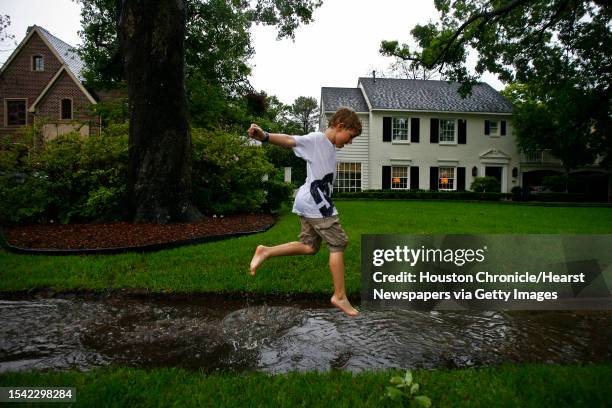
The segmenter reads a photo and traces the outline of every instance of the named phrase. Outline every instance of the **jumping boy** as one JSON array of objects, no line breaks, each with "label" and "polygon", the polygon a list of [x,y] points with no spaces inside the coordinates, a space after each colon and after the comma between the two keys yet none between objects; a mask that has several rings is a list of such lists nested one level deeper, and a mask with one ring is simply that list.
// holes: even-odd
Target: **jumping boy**
[{"label": "jumping boy", "polygon": [[258,125],[252,124],[248,131],[249,136],[264,143],[269,143],[288,148],[292,148],[296,156],[303,158],[307,163],[307,176],[305,184],[301,186],[296,195],[292,212],[300,216],[301,226],[300,241],[269,247],[258,245],[250,264],[250,275],[255,275],[257,268],[269,257],[296,255],[312,255],[318,252],[322,239],[326,241],[330,254],[329,264],[335,292],[331,298],[331,303],[350,316],[356,316],[360,313],[352,306],[346,296],[344,276],[344,251],[348,243],[348,237],[340,225],[337,211],[331,199],[336,170],[336,149],[352,143],[352,139],[361,134],[362,128],[361,122],[355,112],[348,108],[340,108],[332,117],[324,133],[314,132],[304,136],[292,136],[281,134],[271,134],[262,130]]}]

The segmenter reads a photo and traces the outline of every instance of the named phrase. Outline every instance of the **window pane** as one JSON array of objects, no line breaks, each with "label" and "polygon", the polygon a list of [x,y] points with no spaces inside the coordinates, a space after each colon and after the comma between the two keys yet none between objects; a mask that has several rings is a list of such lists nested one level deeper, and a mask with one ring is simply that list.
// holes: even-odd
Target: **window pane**
[{"label": "window pane", "polygon": [[394,117],[392,121],[392,130],[393,140],[399,140],[403,141],[408,140],[408,130],[409,118]]},{"label": "window pane", "polygon": [[391,189],[406,189],[408,185],[408,177],[407,179],[408,171],[408,166],[393,166],[391,173]]},{"label": "window pane", "polygon": [[41,56],[34,56],[33,59],[33,70],[36,71],[43,71],[44,69],[43,61],[43,57]]},{"label": "window pane", "polygon": [[62,108],[61,117],[63,119],[72,119],[72,101],[69,99],[63,99],[61,103],[61,110]]},{"label": "window pane", "polygon": [[495,135],[499,134],[499,132],[498,121],[490,121],[490,134]]},{"label": "window pane", "polygon": [[335,191],[357,191],[361,190],[361,163],[337,163],[337,175],[334,187]]},{"label": "window pane", "polygon": [[454,188],[455,168],[451,167],[439,167],[439,190],[453,190]]},{"label": "window pane", "polygon": [[455,121],[451,119],[452,120],[446,119],[442,119],[439,121],[440,127],[440,133],[439,140],[442,142],[453,142],[455,138]]},{"label": "window pane", "polygon": [[25,101],[7,101],[7,121],[8,125],[26,125],[26,105]]}]

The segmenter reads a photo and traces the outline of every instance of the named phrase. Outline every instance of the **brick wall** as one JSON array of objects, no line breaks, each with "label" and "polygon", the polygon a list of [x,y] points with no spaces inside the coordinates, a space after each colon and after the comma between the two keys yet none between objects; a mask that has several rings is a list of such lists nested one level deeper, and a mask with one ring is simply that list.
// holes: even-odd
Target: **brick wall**
[{"label": "brick wall", "polygon": [[61,112],[60,108],[61,100],[67,98],[72,100],[73,110],[73,120],[82,121],[88,121],[91,117],[87,114],[90,102],[70,77],[65,70],[55,82],[51,89],[48,90],[44,98],[38,104],[36,108],[36,113],[37,117],[43,117],[47,118],[51,121],[58,122],[70,122],[70,120],[61,120]]}]

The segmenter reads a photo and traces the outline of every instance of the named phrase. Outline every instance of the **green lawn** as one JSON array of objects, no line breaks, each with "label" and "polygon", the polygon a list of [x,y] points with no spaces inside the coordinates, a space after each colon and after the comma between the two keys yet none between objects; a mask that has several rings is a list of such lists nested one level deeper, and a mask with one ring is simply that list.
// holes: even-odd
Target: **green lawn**
[{"label": "green lawn", "polygon": [[[262,294],[279,293],[331,293],[332,288],[327,263],[327,248],[314,256],[287,257],[271,259],[260,268],[257,277],[250,277],[246,272],[256,244],[273,245],[298,239],[299,225],[298,217],[285,210],[276,226],[265,233],[217,242],[162,251],[157,253],[92,256],[73,256],[59,257],[18,255],[2,250],[0,254],[0,290],[7,291],[47,288],[62,290],[125,288],[145,288],[155,292],[249,292]],[[345,255],[347,292],[358,296],[360,285],[360,235],[374,233],[571,233],[612,233],[612,207],[586,207],[530,206],[509,204],[438,201],[337,201],[341,221],[351,240]]]},{"label": "green lawn", "polygon": [[[174,368],[149,369],[111,368],[98,368],[85,374],[78,371],[9,373],[0,374],[0,386],[17,386],[76,387],[76,406],[91,407],[165,407],[169,406],[184,407],[323,407],[401,407],[400,403],[388,400],[380,400],[392,375],[404,374],[397,371],[379,371],[356,374],[342,371],[299,373],[272,376],[261,373],[236,374],[232,373],[206,374]],[[612,403],[610,388],[612,381],[612,364],[603,364],[583,366],[555,366],[540,364],[452,370],[419,370],[413,373],[415,381],[420,384],[420,393],[429,397],[435,407],[609,407]],[[14,406],[24,406],[22,402]]]},{"label": "green lawn", "polygon": [[[18,255],[0,250],[0,291],[52,288],[58,290],[125,288],[146,288],[155,292],[182,292],[203,291],[268,293],[332,293],[325,248],[316,256],[273,259],[264,264],[255,279],[246,273],[252,252],[257,244],[273,245],[296,239],[300,229],[297,217],[285,210],[276,226],[265,233],[223,241],[146,254],[53,257]],[[391,376],[399,372],[374,371],[354,375],[348,372],[308,373],[271,376],[259,373],[231,373],[205,374],[175,368],[143,369],[107,367],[84,373],[73,371],[0,373],[0,386],[68,386],[77,388],[77,406],[162,406],[295,407],[398,407],[398,403],[380,400]],[[612,233],[612,208],[526,206],[509,204],[432,201],[337,201],[341,221],[351,240],[346,255],[348,292],[357,295],[360,287],[360,235],[372,233]],[[612,363],[594,365],[572,366],[535,364],[455,370],[419,370],[414,374],[421,387],[421,393],[430,397],[435,407],[559,407],[563,406],[598,407],[611,406]]]}]

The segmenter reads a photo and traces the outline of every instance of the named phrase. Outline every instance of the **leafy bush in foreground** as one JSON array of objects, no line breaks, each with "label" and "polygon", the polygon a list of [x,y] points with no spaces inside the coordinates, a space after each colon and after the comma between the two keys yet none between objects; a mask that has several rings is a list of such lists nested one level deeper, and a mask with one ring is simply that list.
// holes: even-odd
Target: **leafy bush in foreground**
[{"label": "leafy bush in foreground", "polygon": [[[10,141],[5,140],[0,148],[0,194],[3,198],[0,205],[0,223],[32,223],[56,220],[63,223],[97,220],[117,220],[125,218],[127,210],[128,124],[110,125],[102,134],[83,137],[76,133],[67,134],[43,143],[39,137],[37,143],[31,135]],[[282,182],[281,176],[266,159],[263,149],[251,145],[244,138],[225,132],[194,129],[192,133],[193,153],[193,169],[192,178],[195,203],[204,214],[226,214],[242,212],[274,211],[291,195],[291,187]]]},{"label": "leafy bush in foreground", "polygon": [[120,217],[125,205],[126,170],[128,157],[127,142],[127,127],[122,125],[119,129],[113,128],[103,134],[83,137],[76,133],[70,133],[39,145],[21,141],[5,144],[0,150],[0,193],[4,198],[0,210],[0,221],[5,222],[39,222],[58,220],[63,223],[82,220],[115,219]]}]

